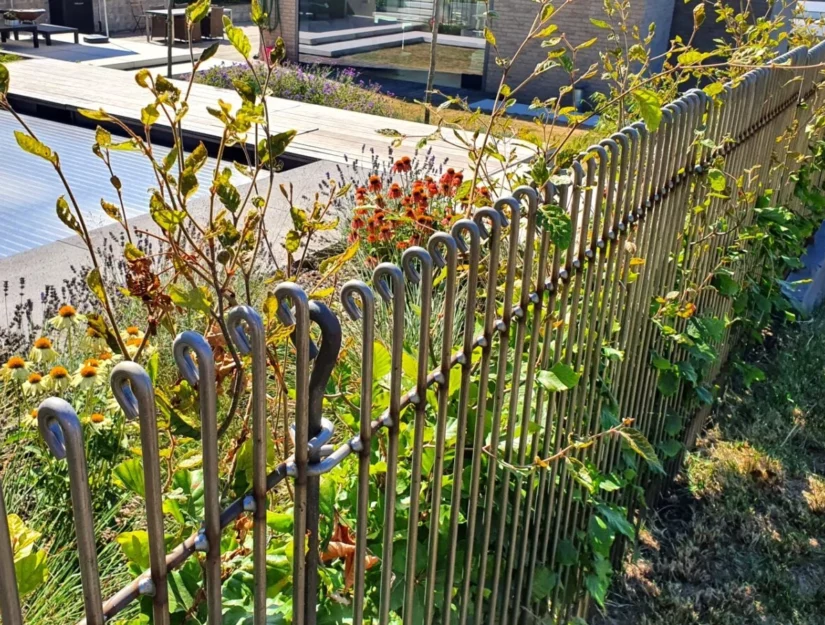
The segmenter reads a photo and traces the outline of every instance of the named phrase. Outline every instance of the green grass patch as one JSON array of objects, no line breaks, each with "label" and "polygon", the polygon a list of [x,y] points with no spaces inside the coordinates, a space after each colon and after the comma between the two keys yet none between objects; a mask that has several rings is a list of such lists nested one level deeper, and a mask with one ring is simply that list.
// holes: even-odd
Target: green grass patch
[{"label": "green grass patch", "polygon": [[765,345],[747,354],[746,363],[764,370],[766,380],[747,389],[738,373],[733,377],[695,451],[688,456],[685,469],[671,495],[657,508],[641,538],[639,548],[626,564],[624,574],[616,580],[606,616],[593,620],[600,624],[745,625],[757,623],[805,625],[822,624],[825,595],[825,441],[825,314],[821,313],[813,320],[781,329],[776,336],[768,336]]}]

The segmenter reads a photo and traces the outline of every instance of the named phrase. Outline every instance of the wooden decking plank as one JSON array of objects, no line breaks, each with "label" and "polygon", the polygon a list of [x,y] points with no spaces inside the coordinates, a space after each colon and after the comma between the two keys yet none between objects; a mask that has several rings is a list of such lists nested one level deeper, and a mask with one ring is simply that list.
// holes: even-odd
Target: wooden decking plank
[{"label": "wooden decking plank", "polygon": [[[378,130],[388,128],[394,129],[406,136],[393,152],[397,154],[413,154],[420,138],[431,134],[436,130],[434,126],[269,97],[268,101],[272,133],[294,128],[299,134],[289,147],[288,154],[349,164],[354,160],[369,161],[373,152],[382,160],[386,159],[393,139],[378,134]],[[128,121],[139,121],[141,108],[151,101],[148,93],[134,81],[134,71],[123,71],[41,58],[10,64],[11,82],[10,92],[14,96],[64,108],[102,108],[111,114]],[[235,91],[194,84],[189,99],[190,109],[184,122],[184,131],[203,137],[219,140],[223,131],[222,123],[207,113],[206,107],[216,107],[218,99],[223,99],[237,109],[242,101]],[[427,145],[438,166],[447,160],[456,169],[470,168],[466,150],[437,139]],[[168,122],[162,117],[158,124],[168,128]],[[182,89],[186,88],[186,82],[174,81]]]}]

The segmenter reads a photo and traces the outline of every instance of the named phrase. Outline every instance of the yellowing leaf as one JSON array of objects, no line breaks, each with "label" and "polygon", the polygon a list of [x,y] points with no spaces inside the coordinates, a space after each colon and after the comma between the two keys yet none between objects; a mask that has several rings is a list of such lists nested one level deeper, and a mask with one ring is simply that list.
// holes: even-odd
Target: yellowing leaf
[{"label": "yellowing leaf", "polygon": [[224,15],[223,18],[224,28],[227,38],[233,46],[241,55],[244,59],[248,59],[251,52],[251,45],[247,36],[241,28],[234,26],[228,16]]},{"label": "yellowing leaf", "polygon": [[57,201],[56,208],[57,215],[62,222],[69,228],[79,235],[82,235],[82,231],[78,221],[70,209],[68,204],[64,196],[60,196]]},{"label": "yellowing leaf", "polygon": [[25,151],[32,154],[40,157],[56,165],[58,161],[57,154],[53,152],[50,148],[30,135],[19,131],[14,131],[15,137],[19,146]]},{"label": "yellowing leaf", "polygon": [[108,202],[101,198],[100,202],[103,209],[106,214],[111,218],[117,221],[120,221],[120,215],[118,207],[112,203]]},{"label": "yellowing leaf", "polygon": [[645,264],[645,259],[640,257],[635,257],[630,259],[629,264],[630,267],[634,267],[641,266]]},{"label": "yellowing leaf", "polygon": [[648,89],[637,89],[631,92],[632,97],[635,102],[641,116],[650,131],[655,131],[659,127],[662,117],[661,105],[659,96],[655,91]]},{"label": "yellowing leaf", "polygon": [[106,292],[104,287],[99,269],[95,267],[87,274],[86,281],[90,289],[101,302],[101,303],[106,304],[107,300]]}]

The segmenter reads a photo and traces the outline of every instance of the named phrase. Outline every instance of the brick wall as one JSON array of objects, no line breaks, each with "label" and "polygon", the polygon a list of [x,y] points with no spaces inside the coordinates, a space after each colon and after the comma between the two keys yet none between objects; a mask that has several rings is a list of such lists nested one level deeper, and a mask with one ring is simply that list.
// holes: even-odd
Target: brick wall
[{"label": "brick wall", "polygon": [[[110,33],[114,33],[130,31],[135,28],[135,21],[132,15],[132,10],[129,0],[107,0],[107,13]],[[248,4],[230,4],[226,6],[232,10],[234,24],[246,24],[250,23],[249,13],[250,9]],[[38,21],[49,22],[49,11],[48,0],[14,0],[14,8],[42,8],[46,10],[46,17]],[[100,11],[100,2],[94,1],[94,8],[95,26],[102,31],[103,17]],[[168,6],[164,0],[144,0],[143,4],[144,8],[160,8]],[[9,9],[11,5],[10,0],[0,0],[0,15],[4,9]],[[215,5],[221,6],[216,0]]]},{"label": "brick wall", "polygon": [[[577,45],[595,37],[599,39],[595,45],[578,53],[576,64],[583,71],[599,59],[599,52],[609,46],[604,31],[592,25],[590,18],[605,19],[601,0],[576,0],[557,12],[552,21],[559,26],[557,33],[564,33],[572,45]],[[523,40],[540,6],[531,0],[495,0],[490,6],[500,17],[494,18],[493,25],[500,56],[510,57]],[[638,25],[642,33],[646,33],[650,23],[656,23],[656,32],[654,54],[666,48],[674,2],[679,3],[683,0],[631,0],[631,23]],[[518,93],[518,98],[523,101],[537,97],[543,99],[553,97],[561,86],[568,83],[567,73],[551,69]],[[512,87],[518,84],[531,73],[537,64],[547,57],[547,49],[541,48],[539,40],[528,44],[509,74],[508,84]],[[485,84],[485,90],[495,92],[501,78],[501,69],[495,62],[495,53],[491,50],[487,53]],[[586,91],[593,91],[601,88],[604,84],[598,79],[587,80]]]}]

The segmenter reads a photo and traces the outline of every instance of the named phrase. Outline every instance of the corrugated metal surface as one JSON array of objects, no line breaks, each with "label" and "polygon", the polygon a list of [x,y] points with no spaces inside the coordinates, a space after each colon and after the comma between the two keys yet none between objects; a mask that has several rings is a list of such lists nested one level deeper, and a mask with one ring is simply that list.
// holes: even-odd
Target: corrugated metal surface
[{"label": "corrugated metal surface", "polygon": [[[0,110],[0,220],[0,258],[8,256],[74,235],[60,221],[55,212],[56,199],[66,191],[52,166],[38,157],[23,152],[16,143],[13,131],[21,128],[9,113]],[[117,205],[117,195],[110,183],[107,168],[91,151],[94,140],[94,130],[37,118],[25,117],[40,139],[59,154],[64,172],[81,207],[88,227],[92,229],[113,223],[100,208],[101,197]],[[122,180],[127,217],[132,218],[148,212],[149,188],[157,186],[151,165],[138,152],[117,152],[112,154],[112,163],[115,173]],[[201,169],[199,195],[207,195],[212,167]],[[169,150],[156,145],[155,150],[162,158]]]}]

